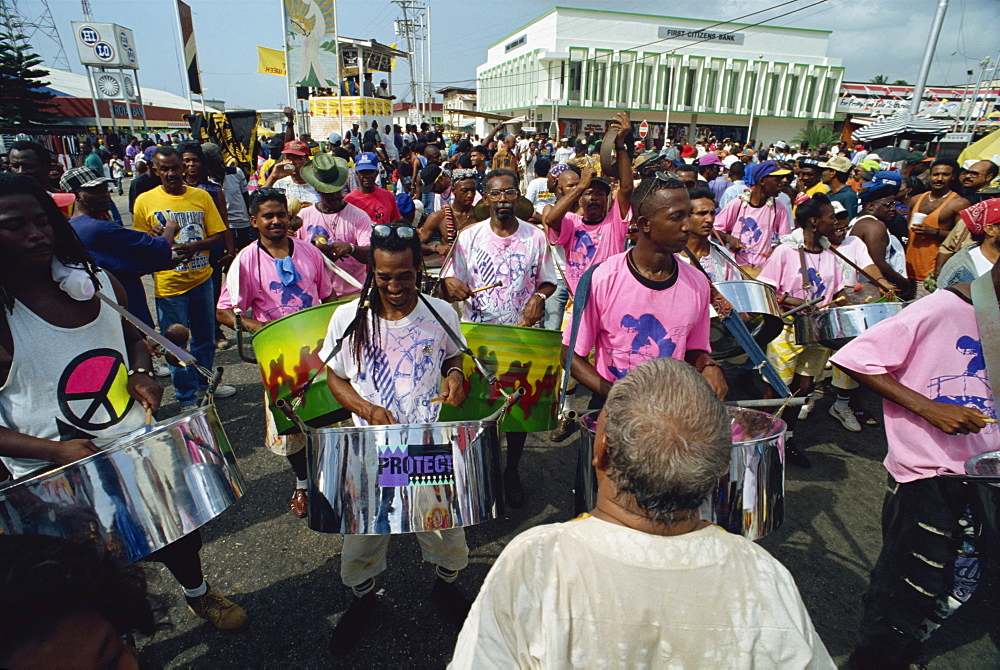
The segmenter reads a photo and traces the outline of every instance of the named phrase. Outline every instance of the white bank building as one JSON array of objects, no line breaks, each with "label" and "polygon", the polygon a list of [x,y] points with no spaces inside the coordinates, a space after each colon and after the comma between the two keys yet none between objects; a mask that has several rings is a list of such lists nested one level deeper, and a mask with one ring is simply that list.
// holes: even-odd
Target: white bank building
[{"label": "white bank building", "polygon": [[603,132],[617,110],[628,110],[634,123],[649,123],[649,141],[660,145],[667,122],[671,139],[707,136],[745,140],[752,123],[751,137],[763,143],[792,139],[807,124],[833,125],[843,71],[840,60],[826,56],[831,31],[740,24],[640,14],[557,7],[491,45],[486,62],[477,68],[478,110],[485,112],[529,117],[524,125],[564,137]]}]

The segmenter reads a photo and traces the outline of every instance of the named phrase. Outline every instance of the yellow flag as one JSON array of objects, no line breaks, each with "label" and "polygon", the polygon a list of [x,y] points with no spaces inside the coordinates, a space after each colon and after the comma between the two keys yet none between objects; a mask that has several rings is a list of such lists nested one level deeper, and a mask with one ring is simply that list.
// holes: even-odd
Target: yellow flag
[{"label": "yellow flag", "polygon": [[[394,70],[396,65],[396,58],[392,56],[390,64],[390,70]],[[396,49],[397,43],[393,43],[389,45],[388,46],[393,49]]]},{"label": "yellow flag", "polygon": [[282,76],[286,76],[286,72],[285,55],[284,51],[271,49],[258,46],[258,73]]}]

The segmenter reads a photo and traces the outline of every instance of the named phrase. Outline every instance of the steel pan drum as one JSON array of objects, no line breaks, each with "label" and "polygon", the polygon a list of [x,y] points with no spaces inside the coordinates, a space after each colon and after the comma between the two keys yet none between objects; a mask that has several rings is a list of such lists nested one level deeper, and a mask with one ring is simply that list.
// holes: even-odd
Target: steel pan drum
[{"label": "steel pan drum", "polygon": [[[553,430],[557,424],[557,388],[562,368],[560,360],[561,344],[561,333],[557,330],[462,322],[462,330],[471,351],[498,377],[500,384],[508,394],[520,387],[525,388],[525,393],[500,425],[501,430],[530,432]],[[468,396],[461,407],[443,406],[440,415],[442,421],[479,420],[495,412],[505,400],[498,390],[490,386],[469,357],[464,357],[465,386]]]},{"label": "steel pan drum", "polygon": [[883,302],[832,308],[813,312],[801,313],[794,318],[794,329],[796,341],[799,345],[817,344],[834,350],[839,349],[877,323],[898,314],[906,304],[901,302]]},{"label": "steel pan drum", "polygon": [[[348,299],[320,305],[300,311],[267,324],[255,334],[252,341],[268,401],[268,406],[280,434],[298,433],[300,429],[273,405],[277,399],[297,397],[305,383],[322,364],[319,352],[326,336],[331,316],[337,307],[352,300]],[[316,377],[295,413],[309,426],[321,427],[346,419],[349,415],[333,397],[326,384],[326,370]]]},{"label": "steel pan drum", "polygon": [[315,531],[342,534],[396,534],[464,527],[496,518],[502,511],[500,447],[496,420],[463,422],[321,429],[312,433],[308,453],[309,475],[309,527]]},{"label": "steel pan drum", "polygon": [[[781,526],[784,514],[784,444],[786,427],[783,421],[767,413],[743,408],[727,407],[731,419],[732,445],[729,471],[721,477],[700,510],[701,518],[714,523],[735,534],[740,534],[751,540],[763,538]],[[579,439],[589,441],[591,455],[598,413],[594,411],[581,417],[582,428]],[[588,507],[592,509],[596,501],[596,489],[594,476],[584,483],[584,493]]]},{"label": "steel pan drum", "polygon": [[163,422],[142,428],[118,439],[101,452],[74,463],[8,483],[0,489],[0,531],[11,534],[39,534],[98,541],[123,560],[131,563],[187,535],[224,511],[243,495],[246,485],[214,407],[195,409]]},{"label": "steel pan drum", "polygon": [[[745,324],[752,337],[762,349],[780,334],[783,326],[776,294],[771,286],[762,282],[747,280],[714,282],[718,291],[730,302]],[[745,353],[739,344],[721,321],[713,318],[712,341],[712,359],[722,360]]]}]

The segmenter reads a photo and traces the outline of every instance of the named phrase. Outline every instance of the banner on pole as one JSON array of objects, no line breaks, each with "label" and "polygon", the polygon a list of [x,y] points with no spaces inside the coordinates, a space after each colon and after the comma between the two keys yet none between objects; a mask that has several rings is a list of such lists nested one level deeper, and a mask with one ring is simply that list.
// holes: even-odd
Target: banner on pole
[{"label": "banner on pole", "polygon": [[283,0],[285,19],[285,36],[289,85],[296,86],[322,88],[339,86],[339,76],[335,16],[335,0]]},{"label": "banner on pole", "polygon": [[287,76],[285,57],[285,53],[282,51],[258,46],[258,73],[280,76]]},{"label": "banner on pole", "polygon": [[177,0],[178,13],[181,30],[181,40],[183,45],[185,66],[187,73],[190,94],[202,94],[202,89],[200,78],[191,10],[190,6],[181,0]]}]

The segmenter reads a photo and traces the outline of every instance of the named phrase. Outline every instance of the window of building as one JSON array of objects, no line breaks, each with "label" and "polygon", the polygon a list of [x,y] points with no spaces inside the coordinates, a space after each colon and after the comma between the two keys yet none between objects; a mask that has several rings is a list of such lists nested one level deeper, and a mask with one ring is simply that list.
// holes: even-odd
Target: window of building
[{"label": "window of building", "polygon": [[779,85],[780,81],[780,76],[776,73],[771,73],[767,75],[767,85],[768,89],[766,106],[763,111],[770,113],[777,113],[778,109],[778,99],[780,91]]},{"label": "window of building", "polygon": [[570,61],[568,64],[568,72],[569,88],[568,99],[573,102],[579,103],[581,95],[581,63],[577,61]]},{"label": "window of building", "polygon": [[793,115],[797,115],[798,110],[796,104],[796,99],[798,94],[799,84],[799,74],[788,74],[786,81],[786,91],[785,102],[783,106],[784,111]]},{"label": "window of building", "polygon": [[814,108],[814,102],[816,90],[816,78],[814,75],[810,75],[805,78],[805,86],[803,91],[801,109],[804,115],[811,115]]},{"label": "window of building", "polygon": [[837,89],[837,79],[833,76],[828,76],[825,81],[825,85],[822,100],[821,113],[829,114],[832,110]]},{"label": "window of building", "polygon": [[744,80],[743,101],[743,108],[750,110],[754,109],[758,95],[757,90],[758,77],[756,71],[752,70],[747,70]]},{"label": "window of building", "polygon": [[639,100],[642,105],[647,106],[651,104],[653,70],[652,57],[644,59],[641,68],[641,79]]}]

